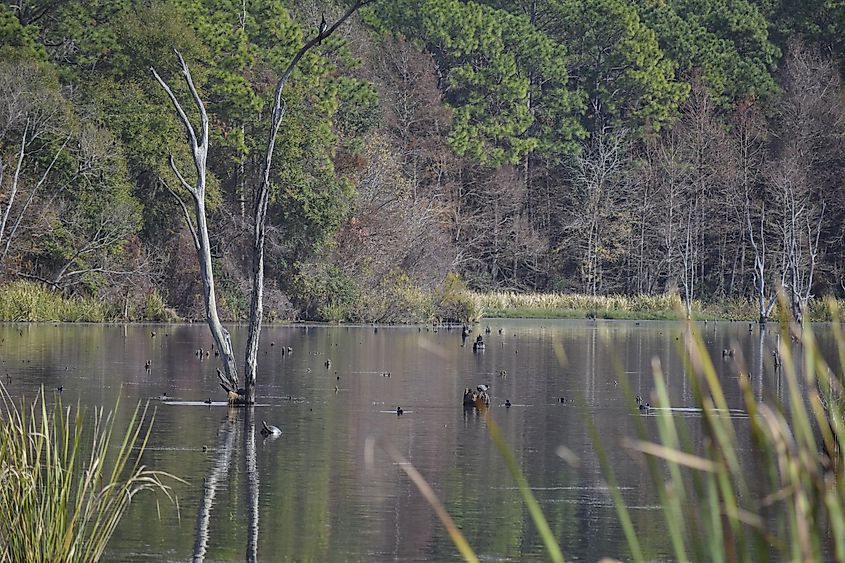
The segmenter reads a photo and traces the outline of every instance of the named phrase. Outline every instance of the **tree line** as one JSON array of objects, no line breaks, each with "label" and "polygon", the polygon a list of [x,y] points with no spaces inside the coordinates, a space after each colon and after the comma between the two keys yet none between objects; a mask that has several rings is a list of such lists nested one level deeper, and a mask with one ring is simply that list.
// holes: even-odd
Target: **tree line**
[{"label": "tree line", "polygon": [[[693,299],[754,300],[762,317],[769,316],[777,289],[783,288],[798,317],[813,297],[845,294],[845,247],[842,243],[843,190],[841,52],[845,10],[825,1],[625,0],[403,0],[371,4],[354,22],[306,53],[282,96],[287,120],[276,141],[267,207],[265,308],[272,316],[391,321],[422,291],[440,292],[453,271],[471,288],[647,294],[678,291],[690,307]],[[324,19],[332,22],[348,4],[269,0],[6,0],[0,7],[0,262],[4,279],[33,279],[64,293],[100,296],[126,316],[137,315],[149,295],[160,295],[183,316],[201,316],[204,306],[193,238],[174,192],[188,197],[168,161],[171,153],[178,171],[195,167],[179,120],[149,69],[155,66],[181,99],[191,99],[171,51],[176,48],[188,63],[209,115],[207,188],[210,249],[223,316],[246,317],[252,269],[251,238],[276,77]]]}]

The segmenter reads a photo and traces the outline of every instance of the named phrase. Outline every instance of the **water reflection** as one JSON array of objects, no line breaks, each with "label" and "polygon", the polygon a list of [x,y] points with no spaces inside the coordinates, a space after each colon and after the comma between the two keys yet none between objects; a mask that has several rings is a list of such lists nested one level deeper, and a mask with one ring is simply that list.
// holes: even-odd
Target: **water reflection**
[{"label": "water reflection", "polygon": [[[119,396],[125,405],[167,394],[168,401],[158,402],[154,431],[144,464],[182,477],[188,483],[175,485],[180,510],[163,505],[148,497],[136,498],[109,547],[108,560],[245,560],[300,561],[457,560],[458,554],[428,505],[388,457],[378,455],[369,469],[364,460],[364,444],[369,435],[392,445],[425,476],[480,557],[501,560],[544,560],[545,551],[506,468],[489,438],[483,417],[462,408],[463,389],[490,385],[491,408],[568,558],[596,560],[604,556],[630,557],[593,450],[583,412],[573,404],[580,400],[605,444],[648,559],[672,557],[665,526],[645,467],[620,446],[640,426],[653,433],[654,415],[633,415],[630,408],[637,393],[650,400],[655,360],[665,374],[672,407],[686,418],[694,444],[702,439],[692,394],[679,354],[683,325],[657,322],[491,321],[483,353],[462,345],[462,331],[416,327],[267,327],[260,352],[259,395],[263,404],[251,410],[202,403],[210,396],[219,398],[214,359],[197,358],[197,348],[210,349],[211,338],[203,326],[178,325],[150,327],[97,325],[0,325],[0,369],[9,375],[12,396],[34,396],[41,384],[48,389],[64,386],[64,403],[111,407]],[[710,323],[699,328],[732,409],[743,410],[737,374],[751,372],[755,396],[761,401],[784,397],[783,375],[773,368],[771,355],[778,333],[742,323]],[[278,441],[263,441],[256,435],[263,419],[283,429]],[[747,433],[740,436],[741,453],[753,464],[752,445]],[[816,329],[823,349],[832,349],[829,328]],[[243,348],[246,330],[232,330],[234,347]],[[721,350],[736,349],[735,357],[722,357]],[[564,450],[574,463],[565,462],[556,452]],[[630,382],[630,394],[623,391],[622,376]],[[476,340],[478,327],[466,340]]]},{"label": "water reflection", "polygon": [[209,529],[211,518],[211,514],[219,483],[228,478],[231,461],[237,432],[235,424],[237,416],[237,410],[229,409],[226,416],[220,422],[217,432],[219,440],[216,449],[216,459],[213,467],[208,477],[203,479],[203,489],[197,513],[196,526],[196,538],[193,551],[193,561],[198,562],[204,561],[209,539]]}]

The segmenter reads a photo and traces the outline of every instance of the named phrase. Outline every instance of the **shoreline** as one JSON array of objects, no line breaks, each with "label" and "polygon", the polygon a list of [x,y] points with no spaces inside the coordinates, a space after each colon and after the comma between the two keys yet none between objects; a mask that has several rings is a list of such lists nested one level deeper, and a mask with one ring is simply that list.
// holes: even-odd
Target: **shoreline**
[{"label": "shoreline", "polygon": [[[284,324],[401,325],[421,325],[476,324],[492,318],[513,319],[592,319],[644,321],[649,320],[686,321],[686,309],[678,293],[651,295],[591,295],[572,293],[477,292],[464,290],[450,295],[449,305],[460,304],[460,307],[432,307],[423,312],[400,308],[388,316],[368,309],[358,310],[355,319],[281,319],[277,312],[268,311],[266,317],[274,320],[263,323],[269,326]],[[121,305],[90,297],[65,297],[38,284],[15,282],[0,286],[0,322],[15,323],[86,323],[109,324],[144,323],[177,324],[205,324],[205,319],[183,318],[160,297],[153,299],[147,296],[147,303],[129,309],[129,318],[122,318],[126,311]],[[740,299],[728,299],[720,302],[693,301],[692,321],[741,321],[759,324],[759,313],[754,302]],[[805,316],[811,322],[822,322],[840,318],[840,313],[845,307],[845,300],[815,298],[809,302]],[[247,323],[246,319],[228,317],[224,312],[220,319],[229,324]],[[767,322],[777,322],[783,316],[778,304]],[[433,303],[438,296],[431,291],[427,296]],[[366,318],[371,311],[373,318]]]}]

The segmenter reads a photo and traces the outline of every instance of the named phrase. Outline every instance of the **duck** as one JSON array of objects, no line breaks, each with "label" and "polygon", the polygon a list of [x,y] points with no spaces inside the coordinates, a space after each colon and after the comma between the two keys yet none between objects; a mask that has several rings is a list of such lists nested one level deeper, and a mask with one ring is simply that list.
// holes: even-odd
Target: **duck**
[{"label": "duck", "polygon": [[643,402],[643,399],[638,395],[637,394],[636,399],[637,405],[639,410],[642,411],[647,411],[651,408],[649,403],[647,402]]},{"label": "duck", "polygon": [[402,416],[404,412],[404,411],[401,406],[398,406],[396,412],[397,416]]},{"label": "duck", "polygon": [[465,388],[463,396],[463,403],[464,407],[471,407],[475,406],[475,402],[477,397],[477,393],[473,391],[469,388]]},{"label": "duck", "polygon": [[512,405],[508,398],[505,402],[505,407],[508,408],[510,408]]},{"label": "duck", "polygon": [[203,400],[204,404],[211,405],[212,403],[212,401],[210,397],[204,401]]},{"label": "duck", "polygon": [[261,435],[265,437],[272,436],[277,436],[281,435],[281,431],[278,427],[271,425],[267,425],[266,421],[262,421],[263,428],[260,431]]},{"label": "duck", "polygon": [[483,351],[485,348],[485,344],[481,335],[478,335],[475,342],[473,344],[473,351]]}]

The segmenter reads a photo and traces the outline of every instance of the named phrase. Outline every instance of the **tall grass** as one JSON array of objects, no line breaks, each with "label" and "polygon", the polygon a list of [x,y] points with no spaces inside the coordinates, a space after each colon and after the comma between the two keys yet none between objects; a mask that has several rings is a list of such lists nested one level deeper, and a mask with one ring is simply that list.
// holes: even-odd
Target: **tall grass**
[{"label": "tall grass", "polygon": [[[573,293],[522,293],[506,292],[469,292],[468,296],[486,317],[569,318],[582,318],[589,316],[611,319],[680,319],[684,317],[681,297],[676,292],[656,295],[594,295]],[[734,298],[710,302],[695,300],[692,309],[694,318],[705,319],[744,320],[756,321],[760,317],[755,304],[747,300]],[[809,319],[815,321],[831,321],[831,304],[840,307],[845,306],[845,301],[836,301],[817,299],[809,303]],[[773,314],[777,318],[781,313],[777,308]]]},{"label": "tall grass", "polygon": [[[845,362],[845,344],[837,321],[833,328],[839,352],[839,369],[832,369],[821,356],[809,322],[801,326],[784,322],[779,346],[780,368],[771,363],[771,370],[781,370],[787,389],[787,405],[772,401],[757,401],[745,369],[738,379],[748,419],[731,418],[721,384],[699,334],[689,329],[684,346],[689,377],[705,436],[701,445],[692,444],[684,418],[675,417],[670,407],[665,379],[656,365],[654,400],[658,441],[649,440],[642,431],[638,440],[628,440],[624,446],[644,457],[653,484],[660,496],[662,512],[677,560],[752,561],[775,559],[818,561],[832,557],[845,561],[845,487],[842,480],[843,456],[840,446],[845,435],[842,419],[843,369]],[[737,436],[750,431],[755,472],[740,462],[740,445]],[[802,358],[800,370],[793,363],[791,340],[797,340]],[[613,496],[622,519],[628,514],[620,494]],[[629,537],[632,553],[639,559],[639,546]],[[612,475],[612,468],[604,464],[605,475]],[[831,303],[832,314],[837,318],[836,305]]]},{"label": "tall grass", "polygon": [[[780,560],[817,561],[832,559],[845,562],[845,455],[841,446],[845,437],[845,342],[841,328],[838,304],[831,300],[826,306],[832,317],[838,366],[830,366],[821,355],[810,324],[781,323],[776,357],[767,368],[783,377],[787,389],[785,405],[771,398],[761,402],[754,396],[748,370],[741,366],[737,379],[748,418],[732,417],[720,380],[694,324],[687,324],[682,346],[687,376],[701,418],[694,423],[703,427],[703,439],[693,444],[687,419],[671,410],[667,384],[658,362],[654,366],[653,412],[656,425],[656,440],[649,437],[645,424],[638,424],[638,438],[623,440],[623,446],[644,461],[652,487],[657,493],[674,559],[723,562]],[[644,549],[605,450],[614,445],[598,435],[585,408],[584,417],[593,436],[594,446],[634,561],[644,561]],[[489,413],[485,411],[489,432],[512,474],[552,560],[563,558],[519,467]],[[751,433],[753,462],[740,462],[749,455],[741,452],[740,436]],[[626,394],[632,396],[624,376],[624,366],[615,366]],[[792,341],[801,355],[796,368]],[[421,490],[426,486],[420,475],[414,481]],[[632,414],[638,414],[638,407],[632,403]]]},{"label": "tall grass", "polygon": [[136,406],[124,434],[115,434],[115,411],[104,414],[102,408],[96,409],[89,420],[78,407],[74,415],[60,403],[48,411],[43,391],[31,404],[17,407],[1,384],[2,412],[0,416],[0,517],[0,561],[53,562],[88,562],[101,560],[108,542],[135,494],[145,491],[154,491],[170,498],[171,490],[163,481],[167,474],[148,469],[140,463],[149,437],[151,424],[143,431],[148,409]]},{"label": "tall grass", "polygon": [[41,284],[28,281],[16,281],[0,286],[0,320],[19,322],[54,321],[68,321],[103,322],[108,319],[109,307],[103,301],[93,298],[67,298]]}]

